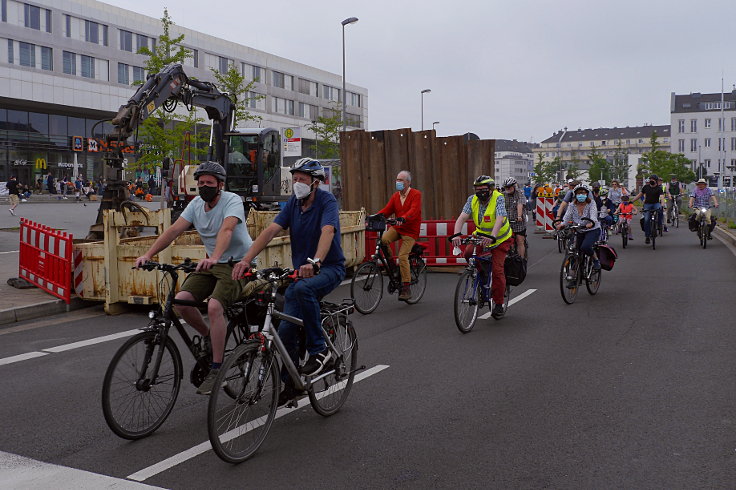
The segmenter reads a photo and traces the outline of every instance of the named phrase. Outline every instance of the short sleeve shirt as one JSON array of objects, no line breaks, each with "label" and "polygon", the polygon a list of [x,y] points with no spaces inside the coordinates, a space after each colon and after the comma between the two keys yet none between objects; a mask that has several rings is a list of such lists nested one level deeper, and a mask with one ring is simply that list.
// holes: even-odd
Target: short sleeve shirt
[{"label": "short sleeve shirt", "polygon": [[[496,215],[497,217],[501,216],[506,217],[507,215],[505,204],[505,200],[502,193],[497,199],[496,204]],[[472,219],[472,200],[475,196],[474,194],[469,196],[463,208],[462,212],[471,216]],[[479,204],[479,213],[478,222],[482,221],[482,216],[484,216],[488,205],[488,202],[484,205],[481,201]]]},{"label": "short sleeve shirt", "polygon": [[648,184],[642,186],[641,192],[644,194],[644,204],[654,204],[659,203],[660,196],[663,195],[664,191],[660,185],[652,186]]},{"label": "short sleeve shirt", "polygon": [[234,217],[238,218],[238,223],[233,231],[229,246],[217,262],[226,264],[231,257],[236,261],[241,260],[252,244],[252,240],[247,230],[245,222],[244,204],[239,196],[230,192],[222,191],[219,200],[213,209],[205,212],[205,202],[198,196],[193,199],[182,212],[181,217],[192,224],[200,236],[205,247],[207,254],[211,257],[214,253],[218,234],[226,217]]},{"label": "short sleeve shirt", "polygon": [[693,206],[697,208],[709,208],[710,206],[711,197],[713,193],[711,189],[706,187],[701,191],[695,187],[690,197],[694,198]]},{"label": "short sleeve shirt", "polygon": [[292,264],[295,269],[307,263],[307,258],[315,258],[315,256],[323,226],[330,225],[336,229],[327,257],[320,257],[322,266],[327,267],[332,266],[344,268],[345,260],[341,246],[341,237],[338,205],[336,198],[330,193],[317,188],[313,203],[306,211],[302,211],[300,203],[294,195],[287,202],[284,208],[273,221],[284,229],[289,229],[292,253]]}]

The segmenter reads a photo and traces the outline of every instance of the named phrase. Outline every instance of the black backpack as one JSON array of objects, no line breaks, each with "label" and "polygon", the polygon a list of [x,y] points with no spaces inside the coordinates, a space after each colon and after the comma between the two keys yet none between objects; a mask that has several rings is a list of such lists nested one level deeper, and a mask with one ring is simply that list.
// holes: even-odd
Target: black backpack
[{"label": "black backpack", "polygon": [[505,259],[504,270],[507,284],[514,286],[519,286],[525,279],[527,272],[527,260],[516,253],[509,253]]}]

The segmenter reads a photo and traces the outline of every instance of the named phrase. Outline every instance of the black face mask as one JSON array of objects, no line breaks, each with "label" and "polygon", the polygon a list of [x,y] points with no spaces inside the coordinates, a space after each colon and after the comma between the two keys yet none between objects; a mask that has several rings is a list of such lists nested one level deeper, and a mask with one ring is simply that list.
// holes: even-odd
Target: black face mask
[{"label": "black face mask", "polygon": [[652,186],[653,187],[657,185],[658,184],[654,181],[650,181],[649,183],[651,187]]},{"label": "black face mask", "polygon": [[490,191],[488,190],[481,190],[483,191],[478,191],[474,194],[482,201],[487,201],[490,197]]},{"label": "black face mask", "polygon": [[207,186],[200,186],[198,190],[199,195],[205,202],[210,203],[216,198],[219,193],[219,189],[217,187]]}]

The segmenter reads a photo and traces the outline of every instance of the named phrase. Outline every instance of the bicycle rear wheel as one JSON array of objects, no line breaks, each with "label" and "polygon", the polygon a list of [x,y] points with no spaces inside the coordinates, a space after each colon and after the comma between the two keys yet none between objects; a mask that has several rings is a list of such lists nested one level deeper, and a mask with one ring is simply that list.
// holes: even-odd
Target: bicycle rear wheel
[{"label": "bicycle rear wheel", "polygon": [[[209,439],[216,454],[225,461],[231,463],[240,463],[253,455],[264,441],[275,417],[278,401],[280,381],[277,363],[272,353],[257,342],[249,342],[238,347],[225,361],[221,368],[209,400],[207,419]],[[233,398],[230,393],[237,394]]]},{"label": "bicycle rear wheel", "polygon": [[[166,343],[162,344],[158,332],[148,331],[137,334],[126,341],[113,357],[107,369],[103,383],[102,398],[102,405],[104,417],[111,430],[122,438],[132,440],[143,438],[153,433],[166,419],[172,410],[179,392],[182,376],[182,364],[179,352],[171,338],[167,338]],[[159,354],[161,359],[155,382],[151,378],[151,371]]]},{"label": "bicycle rear wheel", "polygon": [[[578,265],[574,257],[569,255],[564,258],[560,271],[560,291],[563,299],[566,304],[572,304],[575,300],[579,288]],[[575,285],[572,287],[567,287],[570,285]]]},{"label": "bicycle rear wheel", "polygon": [[376,309],[381,300],[383,293],[383,277],[377,263],[370,261],[360,265],[354,274],[351,283],[351,297],[354,301],[357,311],[363,314],[370,314]]},{"label": "bicycle rear wheel", "polygon": [[465,270],[461,275],[459,279],[455,290],[454,305],[454,317],[457,328],[463,333],[467,333],[471,331],[477,319],[478,305],[478,298],[480,286],[476,278],[478,273],[474,270]]},{"label": "bicycle rear wheel", "polygon": [[427,281],[427,269],[424,260],[418,256],[410,256],[409,259],[410,263],[411,279],[411,284],[410,288],[411,292],[411,299],[406,301],[408,304],[416,304],[423,296],[426,289]]},{"label": "bicycle rear wheel", "polygon": [[325,417],[335,414],[346,401],[352,387],[357,366],[358,346],[357,337],[351,322],[346,319],[339,320],[335,326],[333,318],[328,316],[323,326],[335,347],[341,354],[335,361],[331,370],[318,376],[311,384],[308,390],[310,404],[317,413]]}]

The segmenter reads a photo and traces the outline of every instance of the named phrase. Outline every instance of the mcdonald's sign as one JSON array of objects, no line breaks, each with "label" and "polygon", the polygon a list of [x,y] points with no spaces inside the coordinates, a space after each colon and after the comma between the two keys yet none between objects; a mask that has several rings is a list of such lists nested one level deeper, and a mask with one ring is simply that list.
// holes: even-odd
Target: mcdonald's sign
[{"label": "mcdonald's sign", "polygon": [[45,159],[43,158],[37,158],[35,161],[35,168],[38,169],[46,169],[47,167],[47,163]]}]

